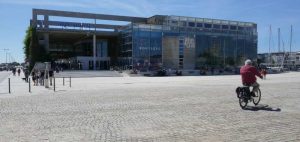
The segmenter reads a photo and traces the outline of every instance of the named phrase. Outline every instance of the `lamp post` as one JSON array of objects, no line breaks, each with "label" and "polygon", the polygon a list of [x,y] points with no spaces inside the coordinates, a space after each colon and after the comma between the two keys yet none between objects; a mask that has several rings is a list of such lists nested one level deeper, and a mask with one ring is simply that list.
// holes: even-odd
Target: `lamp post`
[{"label": "lamp post", "polygon": [[6,60],[5,65],[6,63],[6,69],[8,70],[7,55],[8,53],[6,52],[10,50],[6,48],[5,48],[3,49],[1,49],[5,52],[6,56]]}]

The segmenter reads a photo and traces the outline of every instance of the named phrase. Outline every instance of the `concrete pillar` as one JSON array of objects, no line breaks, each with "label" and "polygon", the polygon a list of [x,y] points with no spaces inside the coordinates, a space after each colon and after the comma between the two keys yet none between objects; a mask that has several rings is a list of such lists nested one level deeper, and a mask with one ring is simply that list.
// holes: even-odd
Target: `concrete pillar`
[{"label": "concrete pillar", "polygon": [[30,26],[34,27],[37,27],[37,14],[35,10],[33,10],[32,13],[32,25]]},{"label": "concrete pillar", "polygon": [[44,43],[45,49],[48,54],[49,50],[49,33],[45,33],[43,34],[44,38]]},{"label": "concrete pillar", "polygon": [[44,28],[48,29],[49,27],[49,22],[48,24],[49,20],[49,16],[48,15],[44,15]]},{"label": "concrete pillar", "polygon": [[94,65],[93,69],[96,70],[96,34],[94,34],[93,37],[93,67]]}]

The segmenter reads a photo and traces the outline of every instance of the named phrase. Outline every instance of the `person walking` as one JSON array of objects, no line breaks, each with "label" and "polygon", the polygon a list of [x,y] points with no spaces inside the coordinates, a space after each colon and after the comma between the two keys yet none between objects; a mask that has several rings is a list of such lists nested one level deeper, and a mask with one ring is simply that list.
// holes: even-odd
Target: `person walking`
[{"label": "person walking", "polygon": [[40,81],[40,71],[36,71],[35,76],[35,81],[36,79],[35,83],[37,87],[38,86]]},{"label": "person walking", "polygon": [[16,68],[13,68],[12,70],[13,76],[16,76]]},{"label": "person walking", "polygon": [[34,87],[35,85],[36,87],[36,74],[34,70],[31,74]]},{"label": "person walking", "polygon": [[52,80],[54,76],[54,71],[51,69],[49,72],[50,87],[51,85],[52,87]]},{"label": "person walking", "polygon": [[45,75],[45,71],[41,71],[40,74],[40,79],[39,77],[40,81],[40,85],[43,86],[44,84]]},{"label": "person walking", "polygon": [[18,76],[20,76],[21,70],[19,67],[17,71],[18,72]]},{"label": "person walking", "polygon": [[25,81],[28,82],[29,73],[28,69],[25,69],[24,71]]}]

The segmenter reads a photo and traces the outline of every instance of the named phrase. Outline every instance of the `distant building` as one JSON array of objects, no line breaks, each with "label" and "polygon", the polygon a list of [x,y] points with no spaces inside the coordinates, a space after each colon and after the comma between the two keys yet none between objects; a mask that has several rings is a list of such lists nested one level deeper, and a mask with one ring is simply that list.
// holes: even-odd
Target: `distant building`
[{"label": "distant building", "polygon": [[[254,23],[191,17],[156,15],[149,18],[85,13],[37,9],[33,9],[33,16],[31,21],[31,25],[37,28],[40,43],[52,57],[55,60],[68,63],[70,68],[89,69],[108,69],[112,66],[117,66],[123,68],[133,68],[141,70],[156,70],[160,68],[167,68],[185,70],[199,69],[203,67],[219,67],[240,65],[248,58],[255,60],[257,57],[257,25]],[[51,20],[51,16],[58,17],[64,17],[86,19],[93,21],[88,23],[82,22],[75,22],[57,21]],[[108,20],[112,22],[119,21],[125,21],[129,23],[122,25],[99,23],[103,20]]]},{"label": "distant building", "polygon": [[258,58],[261,62],[262,63],[268,66],[282,66],[287,68],[290,67],[300,67],[300,52],[277,52],[273,53],[264,53],[258,54]]}]

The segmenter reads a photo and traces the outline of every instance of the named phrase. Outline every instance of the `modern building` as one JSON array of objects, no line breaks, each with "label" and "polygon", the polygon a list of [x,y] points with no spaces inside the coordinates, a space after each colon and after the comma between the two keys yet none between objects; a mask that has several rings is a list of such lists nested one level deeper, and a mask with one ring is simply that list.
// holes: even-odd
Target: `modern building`
[{"label": "modern building", "polygon": [[[40,43],[52,57],[55,60],[69,63],[71,68],[90,69],[107,69],[112,66],[118,66],[124,68],[132,68],[140,70],[156,70],[160,68],[165,68],[185,70],[190,70],[199,69],[203,67],[215,67],[236,66],[241,64],[248,58],[256,60],[257,56],[257,27],[256,23],[190,17],[160,15],[156,15],[148,18],[98,14],[38,9],[33,9],[33,16],[31,21],[31,25],[37,28]],[[63,18],[62,20],[52,20],[58,17]],[[90,22],[82,22],[82,21],[90,20]],[[119,21],[123,21],[123,24],[119,24]],[[73,18],[71,23],[70,18]]]}]

